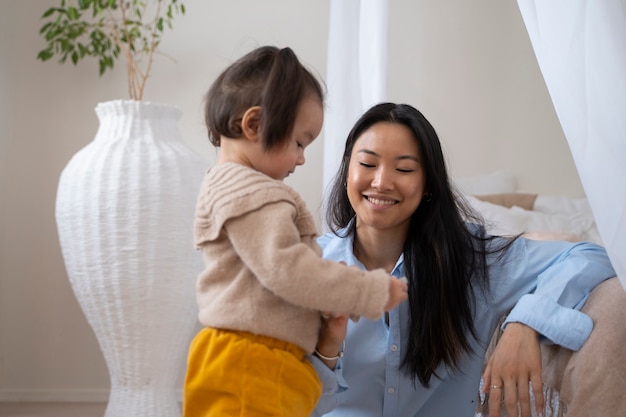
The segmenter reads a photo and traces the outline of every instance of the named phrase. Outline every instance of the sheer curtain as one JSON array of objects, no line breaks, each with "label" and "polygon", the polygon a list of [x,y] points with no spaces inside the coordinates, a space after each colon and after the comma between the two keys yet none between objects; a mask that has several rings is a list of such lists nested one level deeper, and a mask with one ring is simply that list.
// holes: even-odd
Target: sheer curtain
[{"label": "sheer curtain", "polygon": [[626,289],[626,13],[623,0],[517,0],[543,76],[562,127],[569,144],[582,184],[593,211],[601,237],[622,284]]},{"label": "sheer curtain", "polygon": [[329,30],[327,75],[326,79],[328,91],[327,95],[324,128],[324,148],[323,183],[325,191],[337,171],[343,152],[346,137],[353,124],[364,111],[372,105],[384,100],[386,96],[387,62],[387,25],[388,5],[387,0],[331,0]]},{"label": "sheer curtain", "polygon": [[[602,239],[623,286],[626,288],[626,21],[625,0],[518,0],[518,4],[555,109],[568,142],[584,189],[593,211]],[[328,91],[324,137],[324,186],[325,190],[335,174],[340,162],[345,138],[351,126],[367,107],[386,99],[388,0],[331,0],[327,80]]]}]

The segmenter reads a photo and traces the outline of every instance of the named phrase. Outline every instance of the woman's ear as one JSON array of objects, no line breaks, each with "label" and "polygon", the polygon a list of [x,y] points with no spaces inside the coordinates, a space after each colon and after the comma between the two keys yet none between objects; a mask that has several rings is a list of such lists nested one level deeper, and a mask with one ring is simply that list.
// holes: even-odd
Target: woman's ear
[{"label": "woman's ear", "polygon": [[256,141],[260,140],[261,106],[254,106],[249,108],[248,108],[242,117],[241,124],[243,136],[247,139],[252,141]]}]

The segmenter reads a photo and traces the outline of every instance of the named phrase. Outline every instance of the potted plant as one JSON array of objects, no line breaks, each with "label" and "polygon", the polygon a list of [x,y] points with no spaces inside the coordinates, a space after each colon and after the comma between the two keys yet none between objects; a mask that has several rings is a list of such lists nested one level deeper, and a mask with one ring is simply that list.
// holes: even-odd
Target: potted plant
[{"label": "potted plant", "polygon": [[176,125],[182,113],[175,106],[141,100],[164,30],[172,26],[172,19],[186,10],[178,0],[61,0],[60,7],[50,7],[42,16],[47,20],[40,32],[48,44],[37,56],[44,62],[57,55],[61,61],[76,64],[88,56],[98,59],[100,75],[113,68],[117,58],[125,58],[130,99],[108,101],[96,104],[99,125],[94,139],[74,155],[62,171],[58,186],[55,212],[61,250],[72,289],[96,336],[108,367],[111,385],[106,417],[169,417],[180,415],[178,381],[184,369],[187,349],[196,327],[195,279],[203,264],[192,244],[193,212],[200,183],[206,164],[184,144]]},{"label": "potted plant", "polygon": [[152,67],[154,55],[158,50],[165,28],[173,28],[173,20],[176,15],[183,15],[187,9],[179,0],[80,0],[75,1],[61,0],[60,6],[47,9],[41,18],[46,20],[40,31],[46,42],[46,47],[39,52],[37,58],[43,61],[47,61],[55,56],[60,56],[59,62],[64,63],[69,59],[75,65],[84,58],[90,57],[98,60],[100,76],[114,67],[114,62],[122,56],[126,59],[129,97],[133,100],[142,100],[144,89]]}]

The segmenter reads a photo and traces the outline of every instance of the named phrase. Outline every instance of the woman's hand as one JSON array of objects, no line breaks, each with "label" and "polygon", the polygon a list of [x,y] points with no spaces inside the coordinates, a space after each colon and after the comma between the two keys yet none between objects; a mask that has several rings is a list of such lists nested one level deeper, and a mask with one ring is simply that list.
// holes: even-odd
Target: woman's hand
[{"label": "woman's hand", "polygon": [[[349,316],[345,314],[325,313],[322,316],[322,323],[319,334],[319,337],[316,350],[323,355],[329,357],[335,357],[339,352],[345,339],[347,330],[347,324]],[[326,360],[318,356],[330,369],[334,369],[336,365],[337,360]]]},{"label": "woman's hand", "polygon": [[531,382],[535,400],[537,414],[543,413],[544,401],[541,374],[541,356],[538,332],[521,323],[508,323],[487,365],[483,375],[484,381],[483,392],[489,392],[489,417],[500,417],[501,413],[502,397],[508,417],[520,416],[531,417],[530,405],[529,382]]}]

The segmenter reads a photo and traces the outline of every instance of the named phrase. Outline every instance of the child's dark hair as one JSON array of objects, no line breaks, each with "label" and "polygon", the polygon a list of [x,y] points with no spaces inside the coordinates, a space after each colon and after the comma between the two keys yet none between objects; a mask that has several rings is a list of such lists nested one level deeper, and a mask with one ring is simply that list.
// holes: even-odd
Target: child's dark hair
[{"label": "child's dark hair", "polygon": [[210,142],[216,147],[220,147],[220,136],[239,138],[242,132],[241,119],[246,110],[254,106],[260,106],[261,111],[260,124],[260,135],[265,151],[281,145],[287,139],[293,128],[299,104],[308,94],[313,94],[323,103],[324,94],[320,83],[310,71],[303,66],[290,48],[279,49],[273,46],[262,46],[248,53],[229,66],[212,84],[205,98],[205,118]]}]

